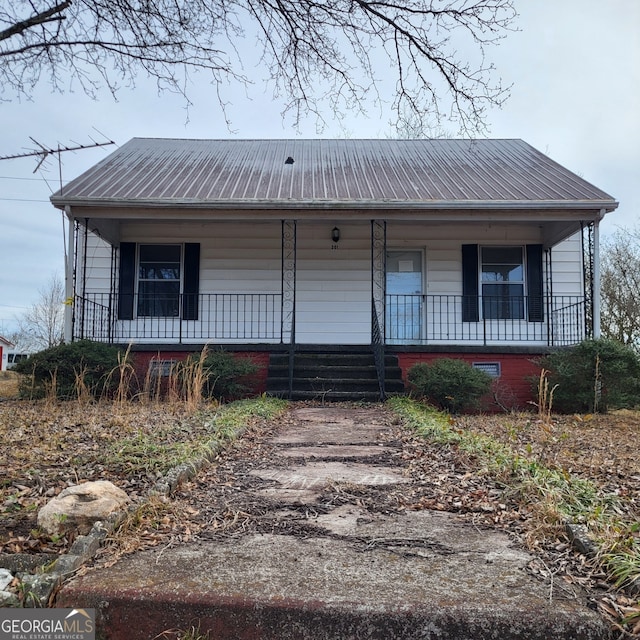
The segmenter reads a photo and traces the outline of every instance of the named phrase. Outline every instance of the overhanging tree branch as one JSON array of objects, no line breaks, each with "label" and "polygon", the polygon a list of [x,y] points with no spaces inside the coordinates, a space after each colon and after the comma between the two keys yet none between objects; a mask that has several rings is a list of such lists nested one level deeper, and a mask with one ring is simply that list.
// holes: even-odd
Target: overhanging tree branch
[{"label": "overhanging tree branch", "polygon": [[[321,121],[328,110],[334,115],[358,109],[364,111],[370,103],[391,105],[400,118],[408,111],[421,119],[452,119],[465,131],[483,129],[485,109],[502,103],[507,92],[495,78],[492,66],[485,64],[485,48],[498,42],[509,30],[516,15],[512,0],[409,0],[405,2],[354,0],[76,0],[53,4],[44,0],[0,0],[0,99],[16,95],[29,95],[44,77],[58,90],[69,77],[78,81],[91,96],[103,86],[115,94],[121,79],[133,86],[141,69],[157,80],[158,88],[181,92],[187,100],[189,69],[208,72],[219,96],[230,82],[251,83],[242,70],[254,62],[255,41],[264,78],[297,121],[311,112]],[[466,58],[461,58],[458,51],[468,51]],[[32,18],[22,19],[31,10]]]},{"label": "overhanging tree branch", "polygon": [[29,29],[35,26],[49,22],[64,20],[64,16],[55,15],[62,12],[71,5],[71,1],[66,1],[49,9],[39,13],[27,19],[20,21],[8,28],[0,32],[0,41],[5,40],[13,36],[20,34]]}]

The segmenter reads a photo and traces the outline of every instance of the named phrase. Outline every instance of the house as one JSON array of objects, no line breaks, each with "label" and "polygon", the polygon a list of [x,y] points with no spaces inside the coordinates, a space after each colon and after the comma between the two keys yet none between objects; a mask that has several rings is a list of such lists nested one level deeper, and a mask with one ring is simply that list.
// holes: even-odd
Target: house
[{"label": "house", "polygon": [[7,370],[9,351],[15,346],[11,342],[4,337],[0,336],[0,371],[4,371]]},{"label": "house", "polygon": [[[378,398],[395,389],[413,363],[444,356],[459,357],[495,375],[497,388],[509,404],[524,404],[531,396],[526,377],[536,373],[535,356],[599,333],[599,222],[618,205],[613,198],[520,140],[195,140],[134,138],[51,197],[54,206],[65,211],[69,222],[68,297],[75,300],[66,317],[66,340],[85,338],[130,346],[141,364],[165,371],[167,363],[209,344],[252,356],[264,366],[264,389],[295,397],[344,397],[340,390],[372,390]],[[373,390],[364,381],[373,372]]]}]

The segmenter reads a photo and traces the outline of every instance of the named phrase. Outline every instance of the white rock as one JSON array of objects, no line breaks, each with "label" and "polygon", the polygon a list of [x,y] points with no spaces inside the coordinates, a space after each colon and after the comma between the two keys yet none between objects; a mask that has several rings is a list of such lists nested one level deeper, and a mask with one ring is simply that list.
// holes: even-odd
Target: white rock
[{"label": "white rock", "polygon": [[94,481],[85,483],[67,488],[49,502],[39,511],[37,521],[40,528],[51,535],[60,535],[72,530],[83,536],[89,532],[94,522],[105,519],[110,515],[124,509],[129,502],[127,494],[112,483],[107,481]]},{"label": "white rock", "polygon": [[0,568],[0,591],[4,590],[10,585],[13,580],[13,576],[11,572],[4,568]]}]

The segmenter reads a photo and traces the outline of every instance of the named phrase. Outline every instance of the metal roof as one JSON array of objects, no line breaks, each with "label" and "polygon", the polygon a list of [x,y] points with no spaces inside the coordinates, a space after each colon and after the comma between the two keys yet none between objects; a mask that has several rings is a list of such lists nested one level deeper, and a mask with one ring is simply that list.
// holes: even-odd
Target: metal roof
[{"label": "metal roof", "polygon": [[52,196],[53,205],[108,206],[116,207],[159,206],[249,208],[316,207],[363,208],[405,206],[425,208],[458,207],[551,207],[612,210],[618,205],[613,198],[521,140],[394,140],[308,139],[220,140],[155,139],[134,138]]}]

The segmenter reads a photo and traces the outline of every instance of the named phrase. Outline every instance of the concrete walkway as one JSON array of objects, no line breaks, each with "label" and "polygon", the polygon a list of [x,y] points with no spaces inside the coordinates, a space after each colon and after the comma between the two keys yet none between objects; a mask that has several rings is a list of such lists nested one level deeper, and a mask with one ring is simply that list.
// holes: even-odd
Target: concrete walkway
[{"label": "concrete walkway", "polygon": [[[505,640],[608,639],[607,627],[580,597],[562,598],[524,570],[531,557],[501,532],[479,529],[451,513],[427,511],[387,514],[369,511],[357,502],[313,510],[327,484],[341,482],[354,486],[392,487],[410,481],[398,459],[380,436],[389,429],[377,408],[301,407],[294,409],[292,422],[273,439],[273,465],[247,471],[246,491],[274,503],[282,519],[304,518],[306,528],[298,534],[249,532],[220,540],[196,540],[179,546],[135,553],[109,568],[94,570],[63,585],[55,606],[96,608],[99,628],[97,637],[115,640],[144,640],[180,637],[174,632],[194,628],[212,640],[418,640]],[[302,514],[306,504],[315,515]]]}]

